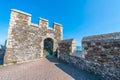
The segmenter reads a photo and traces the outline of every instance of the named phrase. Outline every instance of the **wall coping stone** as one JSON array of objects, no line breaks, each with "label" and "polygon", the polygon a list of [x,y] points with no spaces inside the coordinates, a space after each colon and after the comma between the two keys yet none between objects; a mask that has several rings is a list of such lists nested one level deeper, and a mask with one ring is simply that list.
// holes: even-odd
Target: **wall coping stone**
[{"label": "wall coping stone", "polygon": [[39,19],[41,20],[48,21],[47,19],[43,18],[40,17]]},{"label": "wall coping stone", "polygon": [[105,40],[110,40],[115,39],[113,40],[118,39],[120,39],[120,32],[115,32],[113,33],[103,34],[91,36],[87,36],[82,39],[82,41],[92,41]]},{"label": "wall coping stone", "polygon": [[62,26],[62,24],[55,22],[53,23],[60,26]]},{"label": "wall coping stone", "polygon": [[38,24],[31,23],[31,25],[38,27]]},{"label": "wall coping stone", "polygon": [[19,10],[13,9],[10,10],[13,11],[24,14],[29,16],[33,16],[30,14]]},{"label": "wall coping stone", "polygon": [[120,42],[120,39],[108,39],[106,40],[94,40],[86,41],[88,40],[85,41],[81,41],[84,42]]},{"label": "wall coping stone", "polygon": [[59,43],[64,43],[68,42],[72,43],[74,40],[72,37],[71,39],[67,39],[61,40],[61,42]]}]

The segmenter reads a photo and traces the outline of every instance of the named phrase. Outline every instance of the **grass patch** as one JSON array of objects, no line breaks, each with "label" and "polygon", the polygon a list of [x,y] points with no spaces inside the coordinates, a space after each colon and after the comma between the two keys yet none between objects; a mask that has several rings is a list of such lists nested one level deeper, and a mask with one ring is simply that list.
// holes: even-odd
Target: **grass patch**
[{"label": "grass patch", "polygon": [[16,61],[12,61],[13,64],[16,64],[18,62]]}]

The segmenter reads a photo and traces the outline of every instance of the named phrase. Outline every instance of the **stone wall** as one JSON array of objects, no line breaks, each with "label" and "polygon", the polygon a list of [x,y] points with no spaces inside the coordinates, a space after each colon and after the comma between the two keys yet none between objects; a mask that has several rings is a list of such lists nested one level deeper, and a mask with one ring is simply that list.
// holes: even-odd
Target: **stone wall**
[{"label": "stone wall", "polygon": [[64,53],[71,54],[75,52],[76,50],[76,43],[74,39],[65,39],[67,40],[63,40],[59,42],[59,49],[60,53]]},{"label": "stone wall", "polygon": [[[74,67],[79,69],[84,70],[90,73],[95,74],[96,74],[96,79],[98,77],[103,79],[99,79],[102,80],[110,80],[110,78],[105,77],[100,74],[101,73],[102,73],[100,69],[99,70],[100,67],[98,63],[93,63],[95,62],[88,61],[83,58],[74,56],[61,53],[60,52],[60,57],[58,58],[66,63],[72,64]],[[114,80],[114,79],[113,78],[113,80]]]},{"label": "stone wall", "polygon": [[38,59],[43,56],[44,42],[45,39],[49,38],[53,40],[53,52],[56,51],[56,50],[58,46],[58,43],[61,39],[62,41],[62,28],[61,24],[55,23],[54,22],[53,28],[49,28],[48,26],[49,26],[48,20],[41,18],[40,17],[39,22],[40,23],[36,24],[31,23],[31,14],[26,13],[18,10],[13,9],[11,10],[10,21],[8,33],[8,37],[6,47],[6,51],[4,59],[4,63],[10,63],[14,61],[20,62],[36,59]]},{"label": "stone wall", "polygon": [[[74,56],[60,53],[59,55],[59,59],[65,62],[73,65],[78,68],[89,72],[92,73],[96,74],[96,76],[100,76],[102,79],[103,80],[119,80],[119,75],[115,75],[111,72],[112,73],[109,73],[105,71],[104,72],[100,64],[96,62],[86,60],[86,59]],[[109,74],[111,75],[113,76],[109,76]]]},{"label": "stone wall", "polygon": [[76,66],[81,69],[86,70],[90,72],[95,72],[93,73],[98,74],[104,77],[105,79],[106,80],[120,80],[120,33],[109,33],[111,34],[106,34],[95,36],[84,37],[82,41],[82,43],[83,51],[82,51],[85,56],[85,58],[78,57],[71,55],[69,55],[69,46],[63,46],[59,48],[61,48],[59,52],[60,52],[59,55],[59,59],[60,59],[68,63],[70,63]]},{"label": "stone wall", "polygon": [[84,51],[88,52],[87,53],[87,55],[85,57],[86,60],[96,63],[100,65],[99,68],[101,70],[101,74],[105,76],[111,77],[113,79],[120,79],[120,33],[111,33],[109,34],[98,35],[94,36],[84,37],[82,43]]}]

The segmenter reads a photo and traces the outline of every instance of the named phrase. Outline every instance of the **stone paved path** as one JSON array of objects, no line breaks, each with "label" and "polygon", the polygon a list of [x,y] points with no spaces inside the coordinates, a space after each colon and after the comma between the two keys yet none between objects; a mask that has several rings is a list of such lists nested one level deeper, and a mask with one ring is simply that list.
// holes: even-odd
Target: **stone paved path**
[{"label": "stone paved path", "polygon": [[47,58],[41,58],[40,60],[36,61],[29,62],[20,64],[11,65],[3,67],[4,66],[0,66],[0,80],[102,80],[98,78],[94,75],[81,70],[82,71],[78,70],[72,66],[69,65],[61,62],[54,58],[50,58],[46,59]]}]

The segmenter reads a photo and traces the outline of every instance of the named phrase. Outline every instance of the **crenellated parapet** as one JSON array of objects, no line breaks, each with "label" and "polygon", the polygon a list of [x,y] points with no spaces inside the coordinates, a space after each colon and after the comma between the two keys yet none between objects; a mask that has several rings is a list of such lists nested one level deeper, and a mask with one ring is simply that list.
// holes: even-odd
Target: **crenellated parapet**
[{"label": "crenellated parapet", "polygon": [[[21,10],[11,9],[10,22],[10,26],[18,25],[19,26],[28,26],[34,23],[31,22],[31,17],[32,15],[28,13],[20,11]],[[38,20],[39,23],[35,25],[38,25],[39,28],[45,28],[45,29],[49,28],[49,24],[48,20],[43,18],[39,18],[39,22]],[[58,23],[54,23],[53,28],[54,29],[61,29],[62,26],[62,25]],[[59,28],[56,28],[57,27]],[[61,31],[62,31],[63,30],[61,30]]]}]

